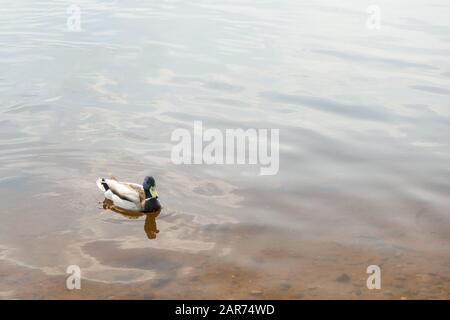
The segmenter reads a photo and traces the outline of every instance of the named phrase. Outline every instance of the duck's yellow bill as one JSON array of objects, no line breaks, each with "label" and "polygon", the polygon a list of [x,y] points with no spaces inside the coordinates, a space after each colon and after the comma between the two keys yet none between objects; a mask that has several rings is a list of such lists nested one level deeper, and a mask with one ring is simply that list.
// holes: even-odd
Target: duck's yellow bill
[{"label": "duck's yellow bill", "polygon": [[152,198],[154,198],[158,197],[158,195],[155,187],[153,186],[149,188],[149,192],[150,192]]}]

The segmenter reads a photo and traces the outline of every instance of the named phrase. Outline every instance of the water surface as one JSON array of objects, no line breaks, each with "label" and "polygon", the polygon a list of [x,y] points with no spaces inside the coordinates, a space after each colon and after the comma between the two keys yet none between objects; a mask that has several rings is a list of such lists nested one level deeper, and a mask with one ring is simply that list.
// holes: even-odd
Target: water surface
[{"label": "water surface", "polygon": [[[445,0],[378,1],[382,13],[381,30],[366,28],[368,1],[255,1],[77,1],[81,9],[81,32],[66,29],[68,1],[17,1],[1,3],[0,16],[0,298],[256,298],[450,298],[450,272],[450,168],[450,7]],[[259,176],[259,166],[175,165],[170,160],[172,131],[178,128],[191,129],[197,119],[207,128],[280,128],[280,170],[276,176]],[[103,199],[94,182],[98,177],[114,175],[120,180],[139,182],[148,174],[155,175],[164,209],[155,221],[159,233],[148,230],[145,216],[127,217],[103,208]],[[66,267],[74,264],[82,267],[83,289],[75,292],[64,289]],[[383,290],[366,290],[366,269],[371,263],[382,267]]]}]

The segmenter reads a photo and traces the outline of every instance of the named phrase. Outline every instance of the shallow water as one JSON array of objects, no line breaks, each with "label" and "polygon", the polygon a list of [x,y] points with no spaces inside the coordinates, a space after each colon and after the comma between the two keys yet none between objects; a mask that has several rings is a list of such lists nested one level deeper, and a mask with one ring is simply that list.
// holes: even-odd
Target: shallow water
[{"label": "shallow water", "polygon": [[[344,298],[450,298],[450,185],[449,178],[450,96],[450,7],[445,0],[377,1],[382,11],[381,30],[366,28],[368,2],[352,0],[330,5],[328,1],[81,1],[81,32],[67,31],[67,1],[16,1],[2,4],[0,34],[0,297],[7,298]],[[174,165],[171,161],[171,133],[178,128],[191,129],[197,119],[207,128],[280,128],[280,169],[276,176],[260,176],[258,165]],[[103,208],[103,197],[94,183],[98,177],[114,175],[120,180],[139,182],[148,174],[155,175],[164,209],[154,222],[159,232],[148,237],[144,216],[127,217]],[[86,285],[78,292],[63,290],[68,265],[79,265]],[[371,264],[380,265],[384,278],[381,292],[366,290],[366,267]],[[335,281],[343,274],[349,275],[350,282]]]}]

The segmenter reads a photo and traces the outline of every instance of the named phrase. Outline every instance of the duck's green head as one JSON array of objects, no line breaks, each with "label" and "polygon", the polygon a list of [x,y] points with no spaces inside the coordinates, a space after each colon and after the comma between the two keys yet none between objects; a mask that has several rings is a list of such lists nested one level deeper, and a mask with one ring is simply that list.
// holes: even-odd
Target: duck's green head
[{"label": "duck's green head", "polygon": [[146,176],[143,183],[143,188],[145,192],[146,198],[157,198],[158,196],[156,189],[156,185],[155,180],[152,176]]}]

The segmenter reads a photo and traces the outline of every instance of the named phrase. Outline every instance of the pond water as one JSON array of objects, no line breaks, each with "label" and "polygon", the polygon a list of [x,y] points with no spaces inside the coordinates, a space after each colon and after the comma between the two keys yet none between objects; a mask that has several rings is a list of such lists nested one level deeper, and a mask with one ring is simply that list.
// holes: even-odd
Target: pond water
[{"label": "pond water", "polygon": [[[2,3],[0,17],[0,298],[395,298],[450,298],[450,147],[450,5],[445,0],[377,1],[381,14],[380,29],[367,27],[369,1],[255,1],[176,1],[76,1],[80,10],[79,31],[68,25],[70,1],[15,1]],[[279,173],[262,176],[258,165],[175,165],[171,160],[171,133],[178,128],[192,129],[195,121],[202,121],[204,128],[280,129]],[[141,183],[146,175],[154,175],[163,209],[158,217],[124,216],[103,207],[103,196],[95,184],[96,178],[112,176],[120,180]],[[66,267],[78,264],[82,273],[82,290],[65,290]],[[382,290],[366,289],[367,266],[379,265],[383,275]]]}]

